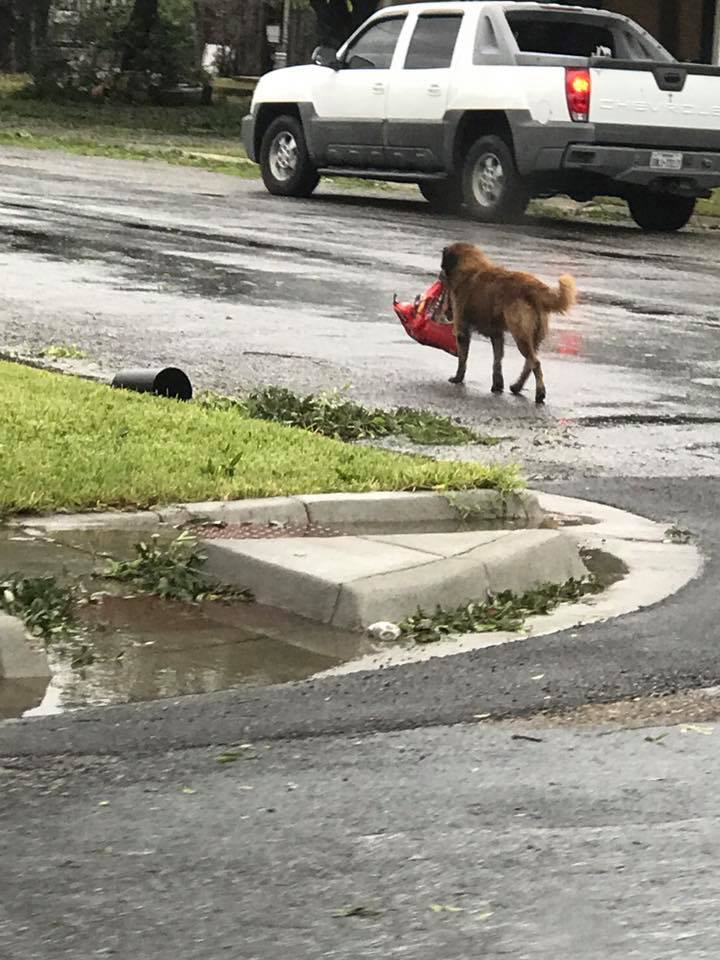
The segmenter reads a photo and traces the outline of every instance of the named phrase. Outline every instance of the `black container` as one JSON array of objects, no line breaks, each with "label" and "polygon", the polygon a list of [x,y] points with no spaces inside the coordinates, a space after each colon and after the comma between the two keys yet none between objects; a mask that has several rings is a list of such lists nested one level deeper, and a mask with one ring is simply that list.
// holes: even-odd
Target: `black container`
[{"label": "black container", "polygon": [[191,382],[185,373],[177,368],[168,367],[158,370],[136,369],[124,370],[117,373],[112,381],[112,387],[126,389],[142,393],[152,393],[156,395],[184,401],[188,401],[192,399],[193,392]]}]

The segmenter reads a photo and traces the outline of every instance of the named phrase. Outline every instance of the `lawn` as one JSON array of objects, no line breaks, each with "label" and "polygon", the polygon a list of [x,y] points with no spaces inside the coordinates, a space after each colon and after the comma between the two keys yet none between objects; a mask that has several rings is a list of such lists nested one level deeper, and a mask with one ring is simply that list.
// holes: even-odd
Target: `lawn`
[{"label": "lawn", "polygon": [[87,381],[0,361],[0,514],[36,511],[147,507],[174,502],[263,497],[309,493],[478,488],[512,489],[520,483],[515,467],[438,461],[348,444],[299,429],[243,417],[233,410],[221,410],[120,391]]},{"label": "lawn", "polygon": [[212,106],[180,107],[134,106],[102,101],[56,102],[34,99],[22,94],[30,78],[22,75],[0,75],[0,143],[45,149],[61,149],[71,153],[132,159],[160,159],[173,163],[199,166],[216,171],[257,176],[257,168],[248,161],[241,143],[241,122],[248,109],[249,98],[244,91],[238,95],[231,81],[222,81]]}]

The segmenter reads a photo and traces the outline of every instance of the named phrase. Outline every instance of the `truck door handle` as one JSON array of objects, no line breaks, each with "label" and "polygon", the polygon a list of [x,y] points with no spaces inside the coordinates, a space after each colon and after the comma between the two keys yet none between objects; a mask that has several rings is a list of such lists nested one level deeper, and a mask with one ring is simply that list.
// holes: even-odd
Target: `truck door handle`
[{"label": "truck door handle", "polygon": [[385,92],[385,87],[383,83],[375,83],[372,87],[372,92],[375,94],[381,94]]},{"label": "truck door handle", "polygon": [[439,96],[442,91],[440,85],[436,84],[431,84],[428,88],[428,94],[431,96]]}]

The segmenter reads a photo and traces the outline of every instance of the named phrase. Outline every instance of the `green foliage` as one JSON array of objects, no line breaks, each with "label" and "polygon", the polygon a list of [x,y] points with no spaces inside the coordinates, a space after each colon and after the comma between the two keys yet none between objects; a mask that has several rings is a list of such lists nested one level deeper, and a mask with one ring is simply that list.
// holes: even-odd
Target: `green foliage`
[{"label": "green foliage", "polygon": [[348,442],[402,435],[416,444],[435,445],[481,444],[492,445],[498,442],[497,438],[481,435],[451,419],[428,411],[400,408],[393,411],[367,408],[344,397],[340,391],[335,390],[302,396],[282,387],[272,386],[253,392],[246,397],[223,397],[209,393],[199,398],[200,403],[213,409],[235,410],[244,416],[300,428],[328,437]]},{"label": "green foliage", "polygon": [[62,343],[48,346],[42,349],[37,356],[53,359],[85,359],[89,356],[86,351],[74,344],[66,344]]},{"label": "green foliage", "polygon": [[449,610],[438,606],[434,614],[429,615],[421,610],[400,624],[403,638],[421,644],[438,641],[457,634],[495,632],[515,632],[521,630],[527,617],[538,615],[545,615],[551,612],[562,602],[571,602],[581,599],[584,595],[598,593],[602,588],[596,578],[591,576],[584,579],[571,579],[562,585],[546,584],[519,595],[509,591],[489,596],[485,601],[474,601]]},{"label": "green foliage", "polygon": [[60,586],[53,576],[33,578],[11,574],[0,577],[0,609],[6,613],[22,620],[30,633],[34,636],[43,638],[48,643],[73,631],[75,623],[74,607],[75,597],[72,591]]},{"label": "green foliage", "polygon": [[[42,97],[57,98],[117,95],[141,102],[156,99],[162,88],[181,82],[205,83],[206,79],[200,68],[196,44],[194,0],[159,0],[157,17],[147,24],[134,15],[135,0],[83,0],[75,18],[61,28],[62,32],[51,37],[34,75],[34,91]],[[72,53],[67,53],[69,37]]]},{"label": "green foliage", "polygon": [[162,544],[155,534],[148,543],[142,542],[135,545],[135,558],[131,560],[110,561],[103,575],[107,579],[131,584],[143,592],[168,600],[191,602],[223,598],[249,602],[253,596],[247,591],[214,584],[205,576],[202,569],[207,557],[199,551],[197,542],[188,532],[184,532],[169,544]]}]

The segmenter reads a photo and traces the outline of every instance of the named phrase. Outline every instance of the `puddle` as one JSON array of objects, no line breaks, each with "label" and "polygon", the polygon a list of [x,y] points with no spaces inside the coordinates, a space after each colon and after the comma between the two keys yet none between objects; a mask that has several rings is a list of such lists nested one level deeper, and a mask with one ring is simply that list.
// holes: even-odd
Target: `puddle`
[{"label": "puddle", "polygon": [[595,576],[602,588],[606,589],[623,579],[630,572],[628,566],[619,558],[602,550],[593,548],[587,548],[580,551],[581,558],[591,574]]},{"label": "puddle", "polygon": [[[0,574],[11,573],[33,577],[53,575],[64,585],[79,584],[91,594],[99,594],[95,601],[79,609],[80,641],[90,646],[96,660],[88,667],[74,668],[59,647],[48,650],[52,677],[49,685],[36,681],[18,682],[0,681],[0,719],[22,714],[39,715],[83,706],[113,704],[216,691],[246,684],[270,684],[301,680],[370,651],[370,643],[362,636],[325,627],[289,613],[256,604],[209,602],[195,606],[146,596],[126,597],[124,585],[99,578],[109,555],[118,559],[132,556],[134,543],[150,536],[150,532],[89,530],[57,533],[45,538],[6,528],[0,530]],[[177,529],[160,531],[161,540],[169,541],[178,535]]]},{"label": "puddle", "polygon": [[[126,586],[101,577],[109,557],[123,559],[133,556],[136,542],[150,537],[154,531],[92,529],[57,532],[45,537],[20,529],[0,528],[0,575],[12,573],[30,577],[53,576],[63,585],[80,585],[93,600],[79,609],[80,643],[87,645],[95,660],[86,666],[72,667],[70,654],[57,644],[48,650],[52,677],[48,687],[35,681],[22,684],[0,683],[0,717],[43,714],[86,706],[125,703],[216,691],[239,686],[271,684],[302,680],[373,652],[373,645],[362,635],[323,626],[287,612],[252,603],[207,602],[196,605],[143,596],[128,596]],[[190,528],[199,539],[339,536],[424,532],[458,532],[479,529],[523,528],[524,523],[507,524],[454,520],[431,523],[360,523],[335,527],[312,526],[306,529],[275,524],[212,524]],[[591,550],[583,559],[606,586],[621,578],[628,570],[612,556]],[[546,516],[534,526],[557,528],[594,522],[590,517]],[[178,536],[178,529],[158,527],[159,539],[167,543]]]},{"label": "puddle", "polygon": [[367,646],[362,639],[345,635],[279,611],[253,604],[208,603],[195,606],[147,597],[106,596],[82,609],[81,623],[97,660],[90,666],[73,670],[66,658],[51,654],[52,681],[45,698],[46,709],[130,702],[217,691],[246,684],[269,684],[300,680],[349,659]]}]

